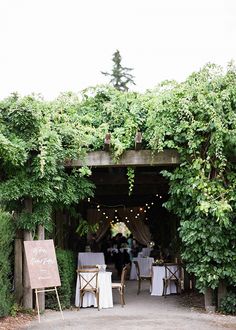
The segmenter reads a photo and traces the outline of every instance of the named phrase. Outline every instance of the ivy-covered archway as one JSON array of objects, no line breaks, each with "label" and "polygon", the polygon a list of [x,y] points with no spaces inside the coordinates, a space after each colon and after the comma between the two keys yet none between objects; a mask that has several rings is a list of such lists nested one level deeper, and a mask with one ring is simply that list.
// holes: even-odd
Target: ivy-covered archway
[{"label": "ivy-covered archway", "polygon": [[90,169],[86,166],[68,171],[64,165],[76,159],[83,159],[88,152],[103,149],[105,135],[111,132],[110,153],[116,162],[126,150],[135,148],[134,136],[138,132],[142,132],[142,148],[160,152],[165,149],[175,149],[180,157],[180,166],[171,172],[166,171],[162,173],[170,182],[170,198],[165,206],[180,218],[180,233],[183,245],[182,256],[186,263],[188,270],[196,276],[198,288],[202,291],[224,284],[235,284],[236,278],[234,267],[236,256],[235,187],[236,183],[235,166],[232,160],[235,155],[236,111],[236,70],[231,64],[226,73],[216,65],[207,65],[202,70],[193,74],[182,83],[172,82],[164,82],[155,89],[142,94],[129,92],[123,93],[106,86],[87,89],[78,95],[67,93],[60,96],[54,102],[47,102],[36,96],[31,96],[22,98],[15,94],[0,102],[0,153],[1,179],[0,188],[1,204],[8,210],[14,213],[14,222],[17,228],[22,229],[36,237],[37,227],[42,225],[50,231],[52,210],[61,207],[70,207],[82,199],[93,195],[93,184],[89,181]]}]

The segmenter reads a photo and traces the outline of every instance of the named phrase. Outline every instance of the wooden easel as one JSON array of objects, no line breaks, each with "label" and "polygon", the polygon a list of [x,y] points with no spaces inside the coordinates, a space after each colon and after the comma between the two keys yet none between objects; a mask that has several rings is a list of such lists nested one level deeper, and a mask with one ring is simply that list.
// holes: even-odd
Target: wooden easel
[{"label": "wooden easel", "polygon": [[40,324],[40,313],[39,308],[38,293],[45,292],[55,291],[56,296],[57,298],[58,304],[61,314],[63,320],[64,320],[64,316],[62,311],[60,302],[59,297],[57,290],[57,287],[55,287],[51,289],[35,289],[36,300],[36,304],[38,316],[38,320]]}]

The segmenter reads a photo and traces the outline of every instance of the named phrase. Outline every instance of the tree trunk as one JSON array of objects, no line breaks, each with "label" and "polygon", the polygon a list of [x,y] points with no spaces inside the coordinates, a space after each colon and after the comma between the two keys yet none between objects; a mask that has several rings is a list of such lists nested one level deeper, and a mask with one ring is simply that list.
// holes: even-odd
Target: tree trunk
[{"label": "tree trunk", "polygon": [[220,281],[218,288],[217,297],[217,306],[219,309],[221,299],[227,294],[227,289],[226,285],[224,281]]},{"label": "tree trunk", "polygon": [[215,306],[213,304],[213,290],[210,288],[206,288],[204,295],[205,306],[205,310],[208,312],[215,312]]},{"label": "tree trunk", "polygon": [[[42,292],[38,293],[39,308],[40,312],[43,312],[45,309],[45,293],[43,292]],[[45,231],[43,226],[41,225],[39,225],[38,228],[38,240],[44,240],[45,238]],[[43,289],[45,288],[40,288]]]},{"label": "tree trunk", "polygon": [[23,293],[23,256],[22,239],[18,233],[14,243],[14,283],[15,299],[18,304],[20,304],[22,303]]},{"label": "tree trunk", "polygon": [[[30,286],[29,275],[27,266],[26,257],[25,251],[24,252],[23,274],[23,307],[32,309],[33,307],[33,303],[32,290]],[[33,199],[29,198],[25,200],[25,211],[29,213],[32,213],[32,200]],[[32,240],[32,233],[29,231],[24,231],[24,241],[27,241]]]}]

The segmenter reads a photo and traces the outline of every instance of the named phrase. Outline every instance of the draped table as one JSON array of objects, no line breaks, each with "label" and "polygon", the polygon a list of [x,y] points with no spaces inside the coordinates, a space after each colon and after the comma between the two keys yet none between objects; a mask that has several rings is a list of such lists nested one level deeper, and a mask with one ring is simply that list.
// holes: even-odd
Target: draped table
[{"label": "draped table", "polygon": [[[162,296],[163,292],[163,279],[165,276],[165,267],[163,266],[153,266],[152,281],[152,286],[151,295],[160,296]],[[170,283],[167,288],[167,294],[177,293],[175,283],[172,282],[174,281],[170,281]],[[175,272],[177,268],[176,264],[171,266],[167,266],[172,270],[170,271]]]},{"label": "draped table", "polygon": [[[152,265],[154,261],[154,258],[150,257],[137,257],[132,259],[134,260],[132,261],[138,261],[139,266],[140,270],[140,275],[143,276],[149,276],[151,272]],[[136,268],[133,262],[132,262],[130,274],[130,280],[137,280],[137,275]]]},{"label": "draped table", "polygon": [[105,262],[104,253],[100,253],[84,252],[79,252],[78,255],[78,268],[80,268],[87,265],[97,265],[97,264],[101,265],[105,264]]},{"label": "draped table", "polygon": [[[106,272],[101,270],[98,274],[99,299],[99,307],[102,308],[109,308],[113,307],[113,302],[112,289],[111,278],[112,272]],[[83,306],[81,307],[88,307],[92,306],[97,307],[97,303],[95,295],[89,292],[84,294],[83,301]],[[77,307],[81,306],[80,297],[80,287],[79,274],[77,277],[76,289],[75,306]],[[84,277],[86,276],[89,280],[89,275],[84,273],[82,273]]]}]

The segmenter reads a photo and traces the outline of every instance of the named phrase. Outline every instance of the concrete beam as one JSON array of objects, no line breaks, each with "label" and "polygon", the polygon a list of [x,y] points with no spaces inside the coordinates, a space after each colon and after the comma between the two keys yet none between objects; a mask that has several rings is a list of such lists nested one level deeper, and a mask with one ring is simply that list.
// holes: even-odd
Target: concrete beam
[{"label": "concrete beam", "polygon": [[161,152],[154,153],[150,150],[129,150],[124,152],[124,153],[117,162],[114,161],[111,154],[105,151],[96,151],[88,153],[84,160],[77,160],[67,161],[65,165],[67,167],[80,167],[86,165],[90,167],[106,167],[113,166],[111,167],[134,166],[176,166],[180,164],[179,155],[176,150],[165,150]]}]

